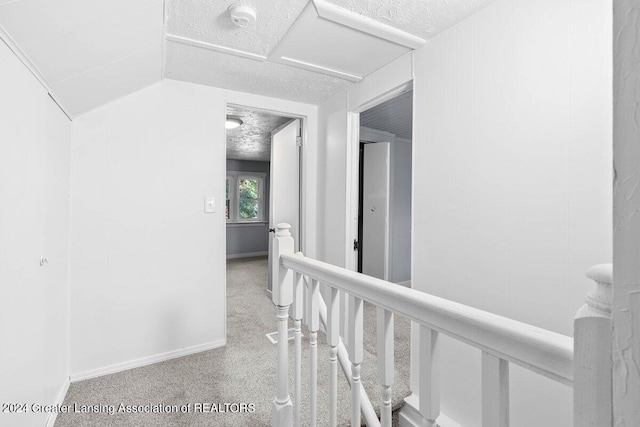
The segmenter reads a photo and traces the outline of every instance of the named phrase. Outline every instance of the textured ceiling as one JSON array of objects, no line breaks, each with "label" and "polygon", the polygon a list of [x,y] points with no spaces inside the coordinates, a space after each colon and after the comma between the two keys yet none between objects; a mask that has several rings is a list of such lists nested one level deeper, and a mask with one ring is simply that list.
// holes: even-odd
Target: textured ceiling
[{"label": "textured ceiling", "polygon": [[171,0],[168,4],[169,17],[167,29],[167,33],[190,38],[205,42],[237,49],[265,56],[274,48],[307,4],[309,0],[276,0],[243,2],[253,5],[257,11],[258,18],[255,25],[247,28],[240,28],[231,23],[228,11],[229,6],[239,1],[236,0]]},{"label": "textured ceiling", "polygon": [[408,139],[412,139],[412,108],[413,92],[409,91],[361,113],[360,118],[360,125],[369,128],[389,132],[401,138]]},{"label": "textured ceiling", "polygon": [[[295,62],[283,57],[275,57],[274,50],[299,39],[298,32],[307,26],[294,24],[310,3],[306,0],[245,1],[257,8],[257,24],[244,28],[232,26],[227,8],[239,0],[0,0],[0,37],[19,51],[70,116],[78,115],[167,78],[314,104],[320,103],[350,84],[344,74],[330,72],[350,62],[339,59],[360,55],[363,61],[370,57],[361,44],[346,55],[339,50],[355,39],[349,37],[337,46],[306,52],[311,59]],[[333,14],[355,24],[354,29],[371,28],[367,22],[380,23],[423,41],[463,20],[495,0],[315,0],[318,12],[320,3],[334,6]],[[304,61],[319,61],[320,69],[303,65]]]},{"label": "textured ceiling", "polygon": [[171,42],[167,42],[166,51],[165,77],[200,84],[243,92],[252,93],[313,104],[317,104],[327,99],[349,83],[340,79],[301,69],[267,61],[257,61],[219,52]]},{"label": "textured ceiling", "polygon": [[226,145],[227,155],[227,159],[259,161],[270,161],[271,147],[271,132],[293,119],[280,116],[260,110],[256,110],[244,107],[228,105],[227,109],[227,115],[239,118],[243,121],[242,125],[234,129],[227,130]]},{"label": "textured ceiling", "polygon": [[331,3],[370,18],[386,24],[427,40],[475,13],[496,0],[366,0],[326,0]]},{"label": "textured ceiling", "polygon": [[[167,42],[165,60],[165,77],[190,82],[314,104],[319,104],[351,83],[335,74],[303,70],[290,63],[276,63],[277,59],[270,56],[292,38],[287,33],[296,29],[296,20],[309,2],[305,0],[274,0],[267,2],[249,1],[257,10],[257,23],[253,26],[239,28],[231,24],[227,8],[238,0],[169,0],[167,34]],[[346,9],[345,14],[366,21],[374,21],[426,40],[459,22],[496,0],[325,0],[325,2]],[[371,60],[363,44],[362,48],[351,49],[340,63]],[[350,40],[341,40],[337,46],[328,45],[309,61],[340,50]],[[340,69],[334,65],[328,68]],[[248,59],[252,54],[255,59]]]}]

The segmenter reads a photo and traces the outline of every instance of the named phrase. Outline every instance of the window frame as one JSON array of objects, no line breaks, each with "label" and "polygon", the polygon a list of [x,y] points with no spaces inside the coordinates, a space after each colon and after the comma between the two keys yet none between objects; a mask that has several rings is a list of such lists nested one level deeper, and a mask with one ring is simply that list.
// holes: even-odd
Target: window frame
[{"label": "window frame", "polygon": [[[245,224],[265,222],[265,198],[266,172],[227,171],[226,178],[229,182],[229,199],[225,198],[225,208],[227,200],[229,200],[229,217],[226,224]],[[240,179],[258,180],[258,199],[258,213],[257,218],[249,219],[243,219],[239,217],[240,205]]]}]

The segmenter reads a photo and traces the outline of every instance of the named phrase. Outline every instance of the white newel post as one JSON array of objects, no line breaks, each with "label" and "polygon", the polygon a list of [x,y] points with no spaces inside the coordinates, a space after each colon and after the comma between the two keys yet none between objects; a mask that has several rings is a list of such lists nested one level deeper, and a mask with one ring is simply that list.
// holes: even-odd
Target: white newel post
[{"label": "white newel post", "polygon": [[292,227],[288,224],[282,223],[277,225],[272,248],[273,253],[272,278],[272,299],[277,308],[278,330],[277,357],[277,377],[276,394],[272,407],[272,427],[291,426],[293,422],[293,406],[288,389],[288,326],[289,308],[293,301],[294,273],[283,267],[280,262],[281,254],[294,254],[294,241],[289,230]]},{"label": "white newel post", "polygon": [[612,354],[611,350],[612,330],[611,315],[612,293],[612,264],[601,264],[590,268],[586,276],[595,281],[597,285],[596,289],[587,294],[586,304],[579,309],[574,322],[574,427],[611,427],[613,418],[612,409]]}]

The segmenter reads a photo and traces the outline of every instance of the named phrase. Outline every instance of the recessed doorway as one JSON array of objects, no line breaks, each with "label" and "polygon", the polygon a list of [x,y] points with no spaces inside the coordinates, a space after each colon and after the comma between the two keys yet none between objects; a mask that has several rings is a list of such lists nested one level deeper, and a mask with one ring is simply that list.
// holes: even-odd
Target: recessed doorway
[{"label": "recessed doorway", "polygon": [[[227,259],[267,257],[271,250],[271,240],[269,231],[274,229],[277,223],[285,222],[292,225],[291,231],[297,244],[300,242],[300,178],[301,140],[303,119],[265,110],[237,105],[229,104],[226,111],[227,117],[226,149],[227,153],[226,194],[225,206]],[[266,291],[270,296],[271,281],[269,280]],[[271,274],[265,272],[270,280]]]},{"label": "recessed doorway", "polygon": [[360,113],[359,128],[359,171],[358,246],[357,268],[359,272],[396,283],[410,286],[411,276],[411,205],[412,183],[412,134],[413,92],[409,90]]}]

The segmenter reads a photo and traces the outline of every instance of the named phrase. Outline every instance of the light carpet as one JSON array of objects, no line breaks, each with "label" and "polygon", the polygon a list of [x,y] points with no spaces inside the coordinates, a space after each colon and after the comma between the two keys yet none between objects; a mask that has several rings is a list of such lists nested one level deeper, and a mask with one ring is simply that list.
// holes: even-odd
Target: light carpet
[{"label": "light carpet", "polygon": [[[179,407],[190,405],[187,413],[115,413],[72,413],[59,415],[54,426],[118,427],[213,426],[267,426],[271,424],[271,403],[275,393],[276,347],[264,335],[276,331],[276,309],[265,294],[267,278],[267,260],[262,258],[227,260],[227,343],[225,347],[71,384],[64,403],[81,409],[83,405],[112,405],[117,409],[119,405],[165,405]],[[398,409],[409,392],[409,322],[396,317],[395,332],[396,380],[393,389],[393,406]],[[369,397],[377,408],[379,392],[376,377],[376,312],[374,307],[365,304],[364,358],[361,376]],[[328,425],[329,348],[324,334],[318,333],[318,425]],[[339,369],[339,426],[350,425],[350,391],[347,382]],[[308,368],[309,364],[308,334],[303,328],[303,383],[301,408],[304,421],[309,411]],[[197,403],[218,404],[218,412],[196,412],[195,407]],[[253,406],[253,410],[238,412],[235,405],[222,412],[223,404],[244,404]],[[293,340],[290,344],[290,373],[293,369]],[[290,374],[290,391],[293,396],[293,382]]]}]

